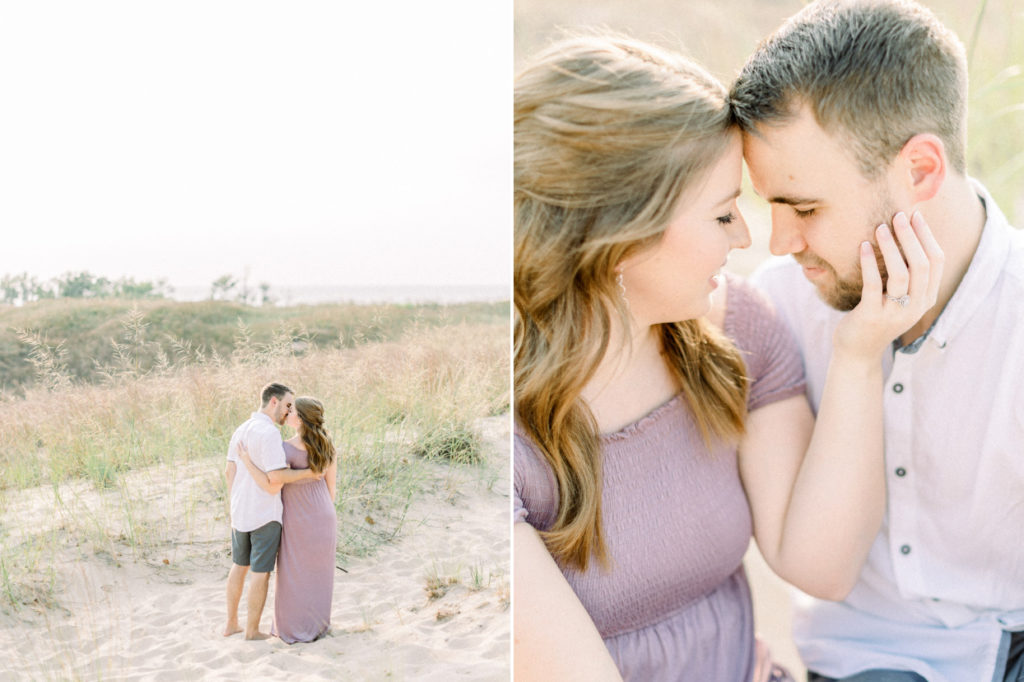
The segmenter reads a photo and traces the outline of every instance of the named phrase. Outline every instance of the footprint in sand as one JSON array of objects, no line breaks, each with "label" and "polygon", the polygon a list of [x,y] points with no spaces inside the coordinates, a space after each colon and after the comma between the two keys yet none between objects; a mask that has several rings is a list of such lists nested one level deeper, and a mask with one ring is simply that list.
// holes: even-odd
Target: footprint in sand
[{"label": "footprint in sand", "polygon": [[76,639],[78,635],[78,631],[74,626],[68,625],[58,625],[51,628],[52,638],[53,640],[70,641]]},{"label": "footprint in sand", "polygon": [[469,636],[454,637],[449,640],[447,644],[450,649],[466,651],[476,651],[478,647],[483,640],[483,637],[476,635],[467,635]]},{"label": "footprint in sand", "polygon": [[188,657],[190,661],[204,668],[211,669],[222,669],[226,667],[229,659],[227,655],[221,650],[205,647],[191,652]]},{"label": "footprint in sand", "polygon": [[416,558],[407,558],[405,559],[398,559],[391,563],[391,567],[402,570],[403,572],[408,569],[414,569],[421,565],[422,561]]}]

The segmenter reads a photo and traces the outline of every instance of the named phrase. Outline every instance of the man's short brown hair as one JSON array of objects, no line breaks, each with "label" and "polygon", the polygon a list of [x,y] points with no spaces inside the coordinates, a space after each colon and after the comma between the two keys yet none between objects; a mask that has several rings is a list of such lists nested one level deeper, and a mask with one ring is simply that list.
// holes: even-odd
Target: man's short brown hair
[{"label": "man's short brown hair", "polygon": [[919,133],[933,133],[942,139],[950,167],[965,174],[967,67],[963,43],[927,9],[912,0],[819,0],[801,10],[761,43],[745,64],[729,95],[736,117],[744,130],[754,132],[758,124],[787,123],[805,103],[813,111],[821,128],[848,141],[865,178],[873,179],[886,169],[909,139]]},{"label": "man's short brown hair", "polygon": [[281,400],[287,393],[293,393],[292,390],[283,384],[274,382],[264,386],[261,392],[261,404],[264,408],[268,405],[271,398],[275,397]]}]

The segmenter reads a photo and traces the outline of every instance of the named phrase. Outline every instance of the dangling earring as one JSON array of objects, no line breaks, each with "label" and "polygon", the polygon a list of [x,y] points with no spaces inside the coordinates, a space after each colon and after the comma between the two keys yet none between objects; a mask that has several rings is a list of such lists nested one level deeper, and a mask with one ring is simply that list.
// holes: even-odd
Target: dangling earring
[{"label": "dangling earring", "polygon": [[629,301],[626,294],[626,288],[624,284],[624,280],[622,270],[617,270],[616,282],[620,290],[620,295],[628,309],[629,305]]}]

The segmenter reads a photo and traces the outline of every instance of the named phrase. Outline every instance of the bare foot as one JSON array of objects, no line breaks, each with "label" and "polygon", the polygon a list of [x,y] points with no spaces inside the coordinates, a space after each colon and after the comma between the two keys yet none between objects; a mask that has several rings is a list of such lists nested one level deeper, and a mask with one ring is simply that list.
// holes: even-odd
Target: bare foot
[{"label": "bare foot", "polygon": [[270,639],[271,635],[258,631],[252,635],[246,634],[245,639],[248,640],[263,640]]},{"label": "bare foot", "polygon": [[233,624],[229,623],[224,629],[223,636],[227,637],[235,634],[243,632],[243,629],[236,623]]}]

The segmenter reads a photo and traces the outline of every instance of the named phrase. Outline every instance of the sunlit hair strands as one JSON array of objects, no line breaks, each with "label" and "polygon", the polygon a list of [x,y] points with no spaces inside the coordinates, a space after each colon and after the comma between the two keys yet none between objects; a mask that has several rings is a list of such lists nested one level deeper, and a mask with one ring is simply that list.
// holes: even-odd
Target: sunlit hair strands
[{"label": "sunlit hair strands", "polygon": [[[568,38],[538,55],[516,78],[514,125],[515,291],[514,375],[517,422],[551,465],[560,491],[556,523],[542,536],[555,558],[585,570],[591,558],[607,561],[600,520],[601,466],[599,433],[593,416],[580,395],[606,353],[623,350],[610,347],[612,314],[629,327],[629,311],[616,282],[615,266],[628,256],[657,243],[685,192],[697,186],[727,147],[734,124],[722,85],[705,71],[684,58],[627,38],[603,35]],[[664,352],[706,440],[735,438],[742,432],[747,387],[743,361],[733,344],[700,319],[662,325]]]},{"label": "sunlit hair strands", "polygon": [[319,400],[306,396],[302,396],[295,399],[295,406],[296,412],[302,424],[301,439],[306,449],[309,468],[316,473],[322,472],[333,462],[336,455],[336,451],[329,434],[324,427],[323,406]]}]

